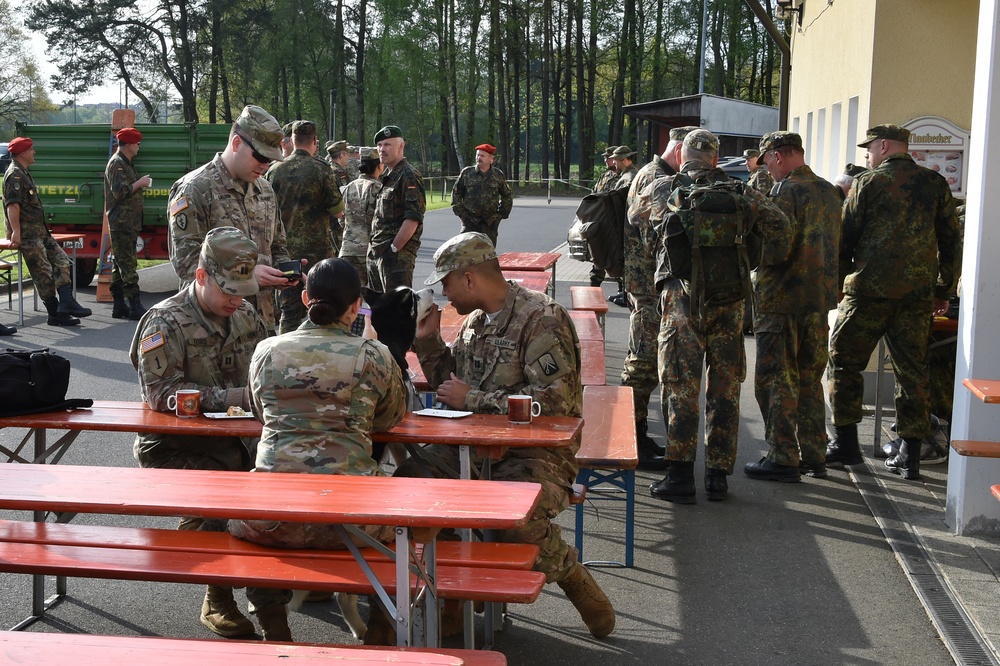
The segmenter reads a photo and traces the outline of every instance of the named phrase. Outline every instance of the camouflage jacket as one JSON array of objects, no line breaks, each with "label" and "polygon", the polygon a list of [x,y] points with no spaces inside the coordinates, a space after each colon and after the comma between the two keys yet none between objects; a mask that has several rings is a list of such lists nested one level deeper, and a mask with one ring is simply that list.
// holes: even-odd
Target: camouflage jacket
[{"label": "camouflage jacket", "polygon": [[774,179],[770,174],[766,167],[759,167],[749,174],[747,184],[761,194],[767,197],[774,185]]},{"label": "camouflage jacket", "polygon": [[144,197],[142,188],[133,191],[132,186],[139,178],[136,169],[130,160],[118,151],[111,158],[106,166],[104,191],[109,228],[114,230],[137,232],[142,228]]},{"label": "camouflage jacket", "polygon": [[390,171],[386,171],[381,177],[382,188],[379,194],[372,226],[371,249],[375,255],[381,255],[390,245],[406,218],[418,222],[415,232],[407,243],[399,250],[401,255],[411,255],[415,257],[419,248],[423,225],[423,218],[426,207],[425,192],[420,174],[403,158]]},{"label": "camouflage jacket", "polygon": [[860,296],[914,300],[946,299],[955,287],[960,239],[952,194],[947,182],[940,174],[916,164],[908,153],[889,155],[879,166],[857,177],[844,204],[839,276],[845,293]]},{"label": "camouflage jacket", "polygon": [[44,213],[37,189],[28,171],[16,162],[12,161],[7,170],[3,180],[3,190],[4,216],[9,237],[11,229],[10,224],[7,220],[7,206],[11,204],[19,204],[19,224],[21,241],[47,237],[49,232],[45,223]]},{"label": "camouflage jacket", "polygon": [[357,179],[351,182],[344,191],[345,204],[344,231],[343,240],[340,252],[340,257],[366,257],[371,238],[371,228],[379,192],[382,187],[381,181],[367,174],[363,174]]},{"label": "camouflage jacket", "polygon": [[333,161],[330,165],[334,178],[336,184],[338,188],[346,186],[350,181],[350,179],[346,168]]},{"label": "camouflage jacket", "polygon": [[374,474],[378,462],[373,459],[370,433],[388,430],[400,422],[406,411],[406,396],[399,370],[387,348],[379,342],[354,336],[342,323],[319,326],[306,319],[297,330],[261,342],[254,353],[249,370],[252,409],[263,425],[262,437],[257,450],[256,471],[364,475]]},{"label": "camouflage jacket", "polygon": [[[274,191],[267,179],[259,178],[245,190],[228,173],[219,153],[212,161],[189,173],[173,184],[169,196],[170,260],[183,288],[193,281],[204,237],[210,229],[225,226],[235,226],[258,244],[258,263],[274,267],[278,262],[291,260],[287,247],[285,230],[281,220]],[[249,300],[254,304],[269,330],[273,330],[276,320],[272,287],[261,288],[257,297]]]},{"label": "camouflage jacket", "polygon": [[656,238],[649,223],[650,207],[649,190],[653,181],[674,174],[673,168],[658,156],[637,171],[631,182],[627,199],[628,210],[627,215],[628,223],[624,230],[624,254],[625,258],[624,279],[625,289],[632,294],[641,295],[650,295],[654,293],[653,280],[656,267]]},{"label": "camouflage jacket", "polygon": [[630,188],[632,182],[639,170],[635,164],[633,164],[623,172],[619,173],[615,183],[614,184],[613,189],[626,189]]},{"label": "camouflage jacket", "polygon": [[281,217],[286,231],[288,254],[296,259],[307,258],[309,267],[321,260],[335,255],[330,238],[330,218],[344,210],[344,201],[329,165],[301,149],[296,149],[288,158],[276,164],[268,173],[268,178],[276,196]]},{"label": "camouflage jacket", "polygon": [[809,166],[804,165],[793,170],[772,189],[771,199],[787,216],[791,224],[791,251],[786,261],[760,266],[753,274],[756,311],[767,313],[794,313],[806,311],[826,311],[836,307],[838,286],[837,274],[841,224],[839,188],[813,173]]},{"label": "camouflage jacket", "polygon": [[[153,410],[167,412],[167,398],[183,388],[200,390],[200,407],[203,412],[226,411],[228,406],[242,404],[251,357],[257,344],[267,336],[263,324],[250,304],[245,302],[232,316],[220,322],[204,313],[197,301],[195,285],[191,284],[173,296],[153,306],[138,323],[129,353],[133,367],[137,370],[142,398]],[[152,434],[140,434],[135,441],[135,456],[158,447],[177,449],[210,451],[240,444],[239,438],[206,437]]]},{"label": "camouflage jacket", "polygon": [[598,193],[608,191],[614,189],[619,175],[617,172],[611,169],[607,169],[599,178],[592,191],[594,193]]},{"label": "camouflage jacket", "polygon": [[461,220],[469,220],[480,225],[493,226],[509,216],[512,206],[512,193],[503,173],[494,165],[485,173],[480,172],[476,166],[469,166],[462,170],[453,189],[452,204],[453,211]]},{"label": "camouflage jacket", "polygon": [[348,163],[345,168],[348,178],[348,184],[360,177],[360,158],[348,158]]}]

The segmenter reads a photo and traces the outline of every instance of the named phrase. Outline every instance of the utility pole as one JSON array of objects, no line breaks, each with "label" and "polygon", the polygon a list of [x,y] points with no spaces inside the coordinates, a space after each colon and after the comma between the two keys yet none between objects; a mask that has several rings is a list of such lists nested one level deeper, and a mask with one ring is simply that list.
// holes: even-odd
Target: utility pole
[{"label": "utility pole", "polygon": [[703,0],[703,9],[701,29],[701,43],[702,47],[700,55],[699,66],[699,94],[703,94],[704,91],[707,45],[707,28],[708,0]]}]

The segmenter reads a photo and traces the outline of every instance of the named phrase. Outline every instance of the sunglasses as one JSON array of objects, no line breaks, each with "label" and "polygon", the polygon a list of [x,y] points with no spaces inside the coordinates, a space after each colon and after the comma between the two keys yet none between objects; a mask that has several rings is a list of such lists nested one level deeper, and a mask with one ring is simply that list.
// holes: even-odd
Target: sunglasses
[{"label": "sunglasses", "polygon": [[244,132],[237,131],[236,133],[247,146],[251,148],[252,157],[259,163],[264,164],[272,162],[273,160],[256,151],[250,138]]}]

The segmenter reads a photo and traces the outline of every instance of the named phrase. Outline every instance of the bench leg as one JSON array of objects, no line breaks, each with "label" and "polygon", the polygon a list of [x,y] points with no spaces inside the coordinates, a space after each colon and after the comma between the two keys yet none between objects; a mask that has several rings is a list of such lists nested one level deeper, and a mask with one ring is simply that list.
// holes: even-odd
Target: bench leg
[{"label": "bench leg", "polygon": [[[583,551],[584,521],[584,516],[583,512],[584,506],[582,503],[575,506],[575,545],[578,552],[578,557],[580,562],[584,562]],[[580,468],[576,482],[588,488],[589,475],[586,470]]]},{"label": "bench leg", "polygon": [[635,521],[634,517],[635,509],[635,470],[627,470],[625,473],[626,495],[626,567],[631,568],[634,566],[634,539]]}]

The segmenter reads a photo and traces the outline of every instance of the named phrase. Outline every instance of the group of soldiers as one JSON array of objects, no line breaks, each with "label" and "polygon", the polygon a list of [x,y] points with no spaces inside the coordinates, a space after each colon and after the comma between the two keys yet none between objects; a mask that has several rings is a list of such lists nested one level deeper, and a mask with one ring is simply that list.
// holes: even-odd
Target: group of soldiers
[{"label": "group of soldiers", "polygon": [[[886,336],[898,383],[896,406],[901,448],[884,465],[907,479],[919,479],[920,441],[930,433],[927,354],[933,315],[943,313],[956,284],[961,240],[951,191],[942,176],[915,163],[908,152],[908,131],[892,124],[870,128],[859,146],[867,149],[868,170],[849,169],[853,180],[846,193],[813,173],[805,161],[801,136],[789,131],[770,132],[761,139],[759,150],[746,151],[750,182],[739,190],[746,234],[748,247],[760,247],[752,277],[753,330],[756,340],[755,394],[765,422],[768,455],[744,468],[749,478],[794,482],[803,476],[826,477],[826,464],[854,465],[863,462],[856,431],[861,418],[863,371],[880,337]],[[630,176],[624,282],[630,313],[629,344],[622,374],[623,384],[634,387],[640,468],[667,470],[663,479],[649,486],[652,496],[676,503],[695,503],[694,463],[696,458],[703,366],[708,368],[705,395],[705,491],[709,500],[725,500],[736,457],[740,390],[747,364],[743,343],[744,311],[751,299],[739,297],[692,304],[690,275],[675,275],[663,257],[668,225],[687,219],[679,212],[677,190],[683,185],[706,186],[731,180],[718,166],[718,139],[708,131],[695,127],[672,128],[665,151]],[[658,382],[667,432],[666,447],[661,447],[648,435],[648,401]],[[828,442],[822,380],[826,370],[836,435]],[[597,187],[614,187],[615,149],[608,149],[609,168]],[[831,338],[827,311],[838,308]]]}]

